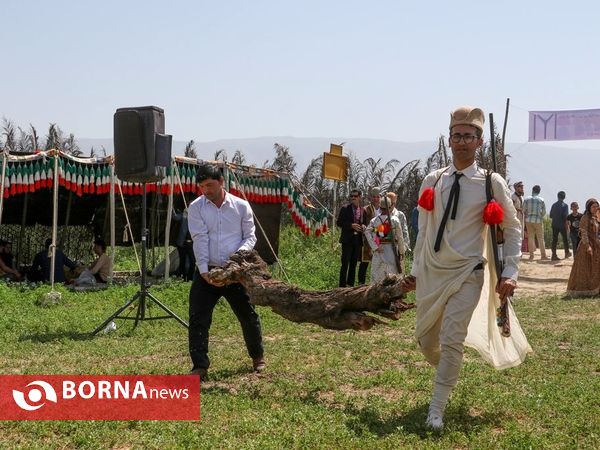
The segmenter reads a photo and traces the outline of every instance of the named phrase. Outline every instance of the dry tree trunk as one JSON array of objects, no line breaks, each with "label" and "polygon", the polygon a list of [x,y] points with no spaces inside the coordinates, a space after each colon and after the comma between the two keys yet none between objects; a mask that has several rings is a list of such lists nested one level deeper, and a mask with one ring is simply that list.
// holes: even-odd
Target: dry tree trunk
[{"label": "dry tree trunk", "polygon": [[255,305],[271,307],[274,312],[293,322],[310,322],[329,329],[341,330],[346,329],[367,330],[376,324],[386,323],[365,312],[370,312],[389,319],[398,320],[402,312],[415,306],[401,301],[404,297],[401,286],[402,279],[401,275],[388,275],[384,280],[372,285],[349,288],[340,288],[324,291],[309,291],[273,279],[267,269],[267,265],[256,252],[239,252],[233,255],[225,267],[212,269],[208,275],[212,281],[228,284],[239,283],[245,286],[248,291],[251,301]]}]

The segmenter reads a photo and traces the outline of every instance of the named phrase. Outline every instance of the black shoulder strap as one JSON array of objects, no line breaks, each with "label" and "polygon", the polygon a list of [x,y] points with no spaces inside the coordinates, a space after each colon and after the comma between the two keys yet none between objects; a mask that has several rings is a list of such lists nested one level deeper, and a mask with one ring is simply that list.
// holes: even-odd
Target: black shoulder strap
[{"label": "black shoulder strap", "polygon": [[488,170],[486,170],[486,194],[487,202],[491,201],[493,197],[492,191],[491,180],[492,171]]}]

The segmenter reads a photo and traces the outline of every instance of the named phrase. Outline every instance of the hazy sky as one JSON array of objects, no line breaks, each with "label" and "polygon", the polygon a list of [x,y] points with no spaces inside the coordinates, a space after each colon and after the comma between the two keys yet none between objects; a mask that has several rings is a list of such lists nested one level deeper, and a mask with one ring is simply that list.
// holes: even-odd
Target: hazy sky
[{"label": "hazy sky", "polygon": [[[168,132],[177,140],[208,140],[278,135],[367,137],[406,141],[431,140],[446,132],[450,109],[465,103],[479,105],[502,123],[506,98],[512,99],[506,140],[515,143],[527,142],[527,110],[600,108],[598,1],[523,1],[434,2],[372,1],[151,1],[58,1],[0,0],[2,62],[0,68],[0,114],[25,128],[31,123],[44,132],[51,121],[80,138],[112,137],[112,116],[117,107],[153,104],[165,108]],[[598,146],[597,140],[571,144],[590,148]]]}]

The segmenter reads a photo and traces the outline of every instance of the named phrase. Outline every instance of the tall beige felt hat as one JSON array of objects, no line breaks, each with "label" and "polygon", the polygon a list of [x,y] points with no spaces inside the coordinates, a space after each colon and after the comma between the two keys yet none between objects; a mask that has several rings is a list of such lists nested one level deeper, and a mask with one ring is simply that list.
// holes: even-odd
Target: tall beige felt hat
[{"label": "tall beige felt hat", "polygon": [[451,130],[454,126],[461,125],[469,125],[473,126],[477,128],[483,132],[483,128],[485,121],[484,113],[481,109],[472,106],[466,105],[458,108],[451,113],[451,117],[449,129]]},{"label": "tall beige felt hat", "polygon": [[382,208],[391,209],[392,207],[392,203],[389,197],[385,196],[381,199],[380,206]]}]

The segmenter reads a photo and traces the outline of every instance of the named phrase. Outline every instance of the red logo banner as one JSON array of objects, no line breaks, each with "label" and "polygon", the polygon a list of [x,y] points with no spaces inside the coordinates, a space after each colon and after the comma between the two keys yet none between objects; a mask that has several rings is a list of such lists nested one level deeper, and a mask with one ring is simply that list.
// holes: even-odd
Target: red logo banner
[{"label": "red logo banner", "polygon": [[0,420],[200,420],[200,377],[191,375],[7,375],[0,375]]}]

